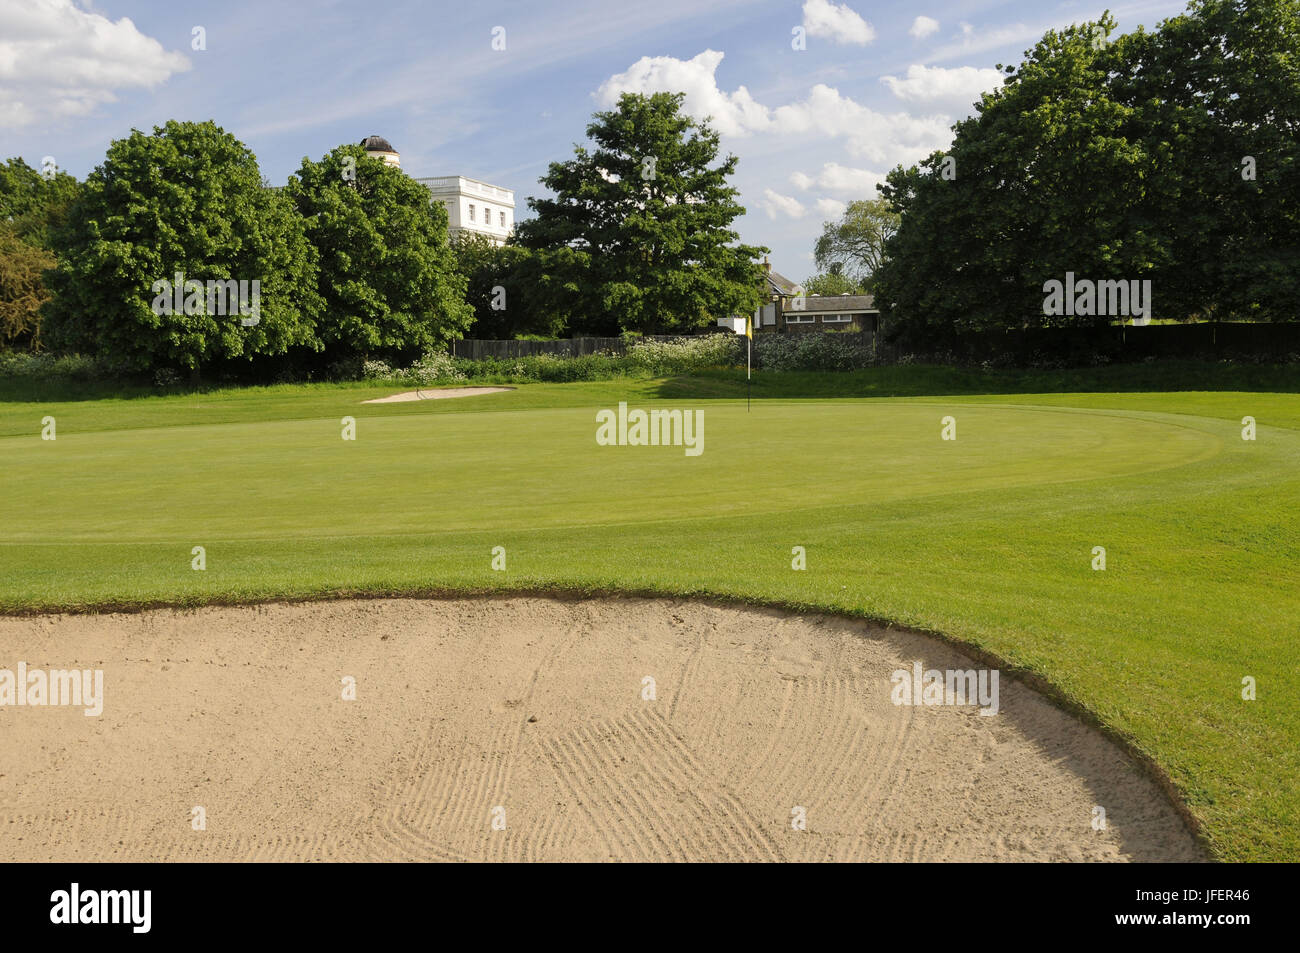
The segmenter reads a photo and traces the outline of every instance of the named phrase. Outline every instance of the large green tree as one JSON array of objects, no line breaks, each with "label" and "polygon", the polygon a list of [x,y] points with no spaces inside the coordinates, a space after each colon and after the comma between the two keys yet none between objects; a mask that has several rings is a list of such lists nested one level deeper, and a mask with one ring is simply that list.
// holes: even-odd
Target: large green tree
[{"label": "large green tree", "polygon": [[1152,262],[1165,253],[1138,211],[1138,201],[1154,163],[1136,138],[1133,111],[1116,102],[1107,85],[1115,60],[1114,46],[1102,41],[1114,21],[1049,31],[1019,67],[1006,68],[1005,85],[982,98],[977,115],[956,124],[950,151],[931,155],[917,167],[892,171],[881,192],[902,218],[897,232],[887,243],[876,286],[882,308],[905,320],[910,330],[949,334],[975,329],[1049,323],[1043,312],[1043,282],[1063,278],[1067,271],[1095,279],[1148,278]]},{"label": "large green tree", "polygon": [[[110,145],[105,161],[91,173],[52,240],[59,264],[48,276],[54,298],[45,308],[45,333],[52,346],[98,354],[139,370],[159,366],[188,368],[193,374],[213,361],[283,353],[296,345],[315,346],[313,323],[321,305],[315,293],[315,257],[292,205],[276,191],[265,188],[253,152],[214,123],[169,122],[148,134],[138,131]],[[168,313],[159,282],[174,283],[179,272],[183,281],[242,281],[261,285],[256,318],[231,312],[227,296],[192,295],[190,306]]]},{"label": "large green tree", "polygon": [[1300,0],[1199,0],[1183,15],[1164,21],[1156,33],[1136,33],[1122,38],[1113,87],[1126,104],[1139,111],[1143,144],[1157,160],[1147,196],[1148,216],[1162,227],[1170,254],[1155,275],[1164,302],[1179,313],[1238,318],[1295,319],[1300,292]]},{"label": "large green tree", "polygon": [[359,145],[339,146],[316,163],[305,157],[297,176],[291,176],[286,191],[305,221],[307,236],[319,254],[319,293],[326,306],[316,332],[332,354],[341,357],[409,358],[462,335],[473,319],[473,309],[465,302],[466,278],[457,272],[447,233],[447,214],[441,203],[431,202],[428,190],[404,173],[367,154]]},{"label": "large green tree", "polygon": [[895,169],[881,192],[902,218],[877,275],[878,300],[908,338],[937,342],[970,329],[1104,323],[1110,316],[1050,316],[1043,314],[1043,283],[1070,273],[1093,280],[1152,280],[1155,316],[1180,318],[1206,314],[1293,318],[1300,277],[1297,145],[1300,140],[1300,0],[1197,0],[1186,15],[1164,21],[1156,31],[1115,36],[1113,18],[1047,33],[1019,67],[1007,67],[1004,87],[982,98],[977,115],[956,124],[951,148],[909,169]]},{"label": "large green tree", "polygon": [[573,330],[602,334],[624,331],[669,332],[698,328],[725,314],[752,312],[762,298],[756,260],[766,249],[739,244],[732,223],[745,212],[728,180],[738,164],[733,154],[719,159],[719,137],[706,122],[697,122],[681,112],[684,94],[659,93],[648,96],[628,93],[621,96],[615,109],[596,113],[586,131],[593,148],[576,145],[574,159],[553,163],[541,181],[556,197],[528,199],[535,216],[517,226],[519,242],[534,250],[570,249],[574,253],[551,262],[550,276],[558,287],[574,289],[566,311],[574,317]]}]

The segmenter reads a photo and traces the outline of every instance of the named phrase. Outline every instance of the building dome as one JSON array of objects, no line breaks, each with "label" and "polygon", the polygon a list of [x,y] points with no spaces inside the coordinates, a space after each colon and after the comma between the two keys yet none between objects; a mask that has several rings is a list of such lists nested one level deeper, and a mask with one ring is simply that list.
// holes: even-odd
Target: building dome
[{"label": "building dome", "polygon": [[379,158],[387,164],[400,168],[400,156],[388,140],[380,136],[372,135],[361,140],[360,144],[368,154]]}]

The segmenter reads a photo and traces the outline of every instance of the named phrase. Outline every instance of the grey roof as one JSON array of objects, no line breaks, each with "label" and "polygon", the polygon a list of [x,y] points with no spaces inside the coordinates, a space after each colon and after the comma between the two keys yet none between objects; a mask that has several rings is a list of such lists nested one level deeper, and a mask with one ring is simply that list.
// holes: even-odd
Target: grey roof
[{"label": "grey roof", "polygon": [[787,296],[793,296],[799,293],[799,284],[772,270],[766,270],[765,275],[769,293]]},{"label": "grey roof", "polygon": [[376,135],[372,135],[367,137],[360,142],[361,146],[368,151],[389,152],[397,153],[390,143],[385,138]]},{"label": "grey roof", "polygon": [[[855,313],[876,311],[873,295],[854,295],[824,296],[810,295],[804,298],[804,306],[801,310],[805,313],[819,313],[826,312],[837,313],[850,312]],[[798,313],[788,303],[784,310],[788,312]]]}]

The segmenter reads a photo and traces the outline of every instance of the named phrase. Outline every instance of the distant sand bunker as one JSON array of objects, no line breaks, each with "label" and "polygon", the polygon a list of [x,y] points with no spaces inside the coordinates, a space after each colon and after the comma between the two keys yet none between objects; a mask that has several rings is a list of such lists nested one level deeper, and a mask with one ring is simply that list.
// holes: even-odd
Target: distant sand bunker
[{"label": "distant sand bunker", "polygon": [[431,399],[443,399],[464,397],[515,390],[511,387],[487,386],[473,387],[427,389],[404,392],[386,397],[362,401],[362,403],[383,403],[402,402]]},{"label": "distant sand bunker", "polygon": [[[56,708],[0,707],[0,861],[256,860],[1198,860],[1202,853],[1161,791],[1108,740],[1009,678],[1000,680],[1000,714],[980,717],[975,707],[905,707],[890,702],[890,673],[920,660],[928,670],[980,667],[941,642],[845,620],[666,600],[497,599],[352,601],[103,615],[0,618],[0,668],[104,669],[103,716]],[[1097,805],[1105,807],[1106,830],[1092,829]],[[343,701],[344,680],[355,679],[356,699]],[[193,830],[196,806],[204,811],[206,830]],[[799,808],[807,829],[792,829]]]}]

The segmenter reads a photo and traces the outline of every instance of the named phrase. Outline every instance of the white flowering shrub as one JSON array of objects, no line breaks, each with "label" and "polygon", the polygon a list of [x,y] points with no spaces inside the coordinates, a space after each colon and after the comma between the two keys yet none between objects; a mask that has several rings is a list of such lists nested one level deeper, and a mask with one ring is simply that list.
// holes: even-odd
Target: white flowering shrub
[{"label": "white flowering shrub", "polygon": [[707,368],[731,366],[743,361],[744,352],[740,337],[729,332],[677,339],[672,341],[641,340],[631,344],[625,356],[629,369],[644,371],[653,376],[686,373]]},{"label": "white flowering shrub", "polygon": [[429,351],[415,361],[409,368],[395,369],[386,362],[379,360],[368,360],[363,363],[362,376],[367,380],[424,385],[446,382],[459,382],[467,379],[467,375],[458,367],[455,359],[443,352]]},{"label": "white flowering shrub", "polygon": [[405,378],[419,384],[432,384],[442,382],[457,382],[466,380],[467,376],[459,370],[454,359],[445,352],[429,351],[417,360],[404,375]]},{"label": "white flowering shrub", "polygon": [[392,367],[386,362],[377,360],[367,360],[363,362],[362,375],[365,380],[373,380],[388,381],[394,379],[394,372]]},{"label": "white flowering shrub", "polygon": [[766,370],[789,371],[845,371],[870,366],[876,360],[870,336],[848,332],[803,332],[799,333],[755,335],[754,346],[758,365]]}]

